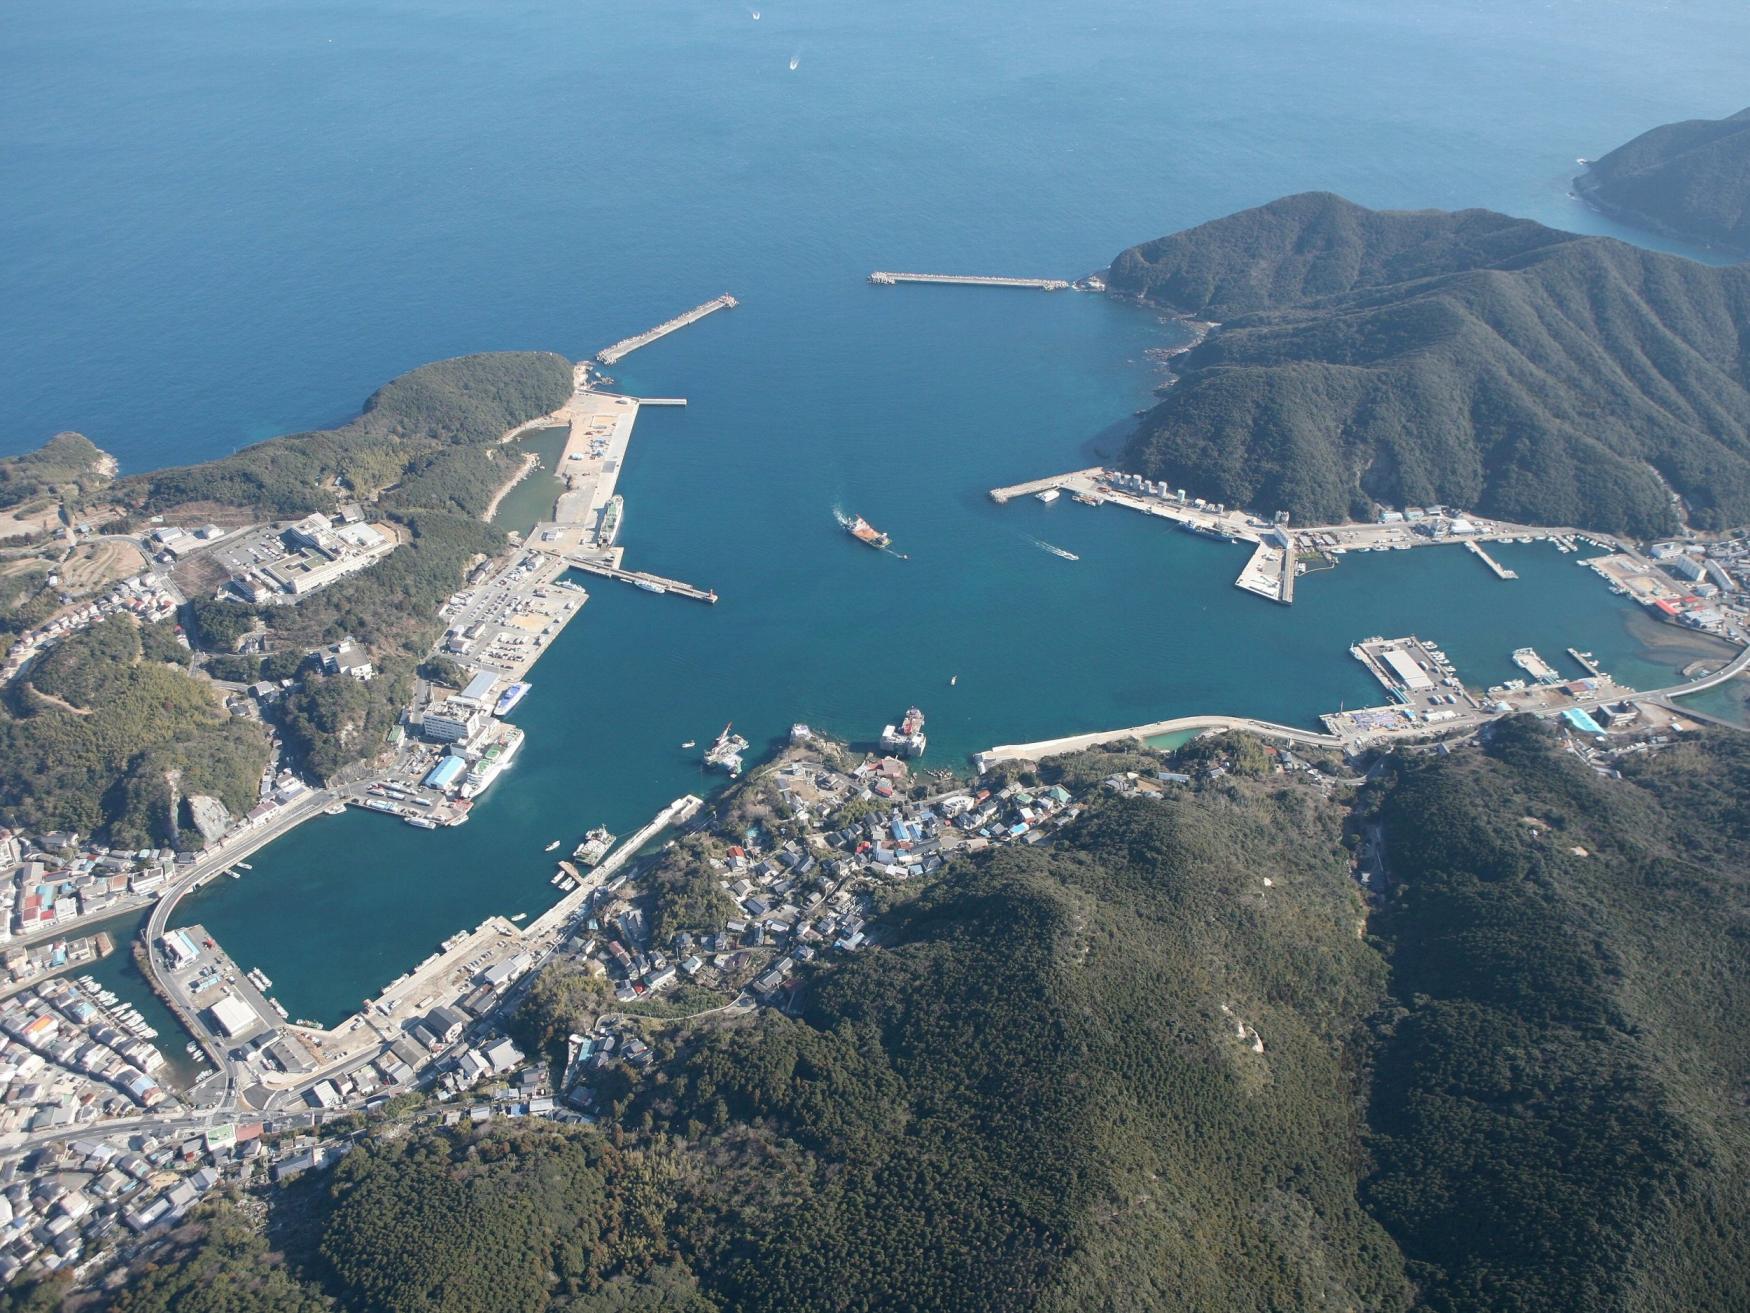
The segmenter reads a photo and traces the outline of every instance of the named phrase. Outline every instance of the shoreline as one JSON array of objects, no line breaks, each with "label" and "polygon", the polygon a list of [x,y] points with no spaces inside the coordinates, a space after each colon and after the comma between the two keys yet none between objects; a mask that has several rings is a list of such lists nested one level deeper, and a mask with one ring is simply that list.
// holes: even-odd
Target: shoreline
[{"label": "shoreline", "polygon": [[531,474],[538,464],[539,456],[533,452],[527,452],[524,457],[520,467],[496,492],[481,516],[483,522],[491,524],[504,498],[518,485]]}]

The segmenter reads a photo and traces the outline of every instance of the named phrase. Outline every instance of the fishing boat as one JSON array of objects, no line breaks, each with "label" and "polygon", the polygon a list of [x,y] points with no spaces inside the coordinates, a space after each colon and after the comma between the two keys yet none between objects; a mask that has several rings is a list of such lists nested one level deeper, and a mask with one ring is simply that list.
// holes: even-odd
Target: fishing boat
[{"label": "fishing boat", "polygon": [[951,687],[956,685],[958,676],[956,674],[951,677],[949,682]]},{"label": "fishing boat", "polygon": [[574,850],[573,859],[587,867],[600,863],[617,837],[604,826],[597,826],[589,831],[582,842]]},{"label": "fishing boat", "polygon": [[847,532],[855,539],[879,550],[883,550],[891,546],[891,539],[888,534],[878,531],[859,515],[850,518],[845,525]]},{"label": "fishing boat", "polygon": [[695,740],[687,740],[680,745],[683,750],[688,750],[693,748],[697,745]]},{"label": "fishing boat", "polygon": [[561,841],[556,839],[545,846],[544,851],[549,853],[557,850],[561,845]]}]

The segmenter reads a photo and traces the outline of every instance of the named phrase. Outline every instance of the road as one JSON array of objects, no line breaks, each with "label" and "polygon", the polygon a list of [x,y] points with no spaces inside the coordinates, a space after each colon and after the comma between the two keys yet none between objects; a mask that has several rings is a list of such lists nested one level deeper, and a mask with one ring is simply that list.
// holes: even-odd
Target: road
[{"label": "road", "polygon": [[[1350,740],[1262,721],[1226,716],[1192,716],[1115,730],[1095,732],[1026,744],[998,746],[976,756],[979,769],[1008,760],[1037,760],[1049,756],[1065,754],[1111,742],[1152,737],[1181,730],[1214,728],[1246,731],[1273,738],[1320,747],[1359,747],[1434,734],[1443,736],[1454,731],[1472,729],[1509,713],[1474,711],[1436,725],[1418,725],[1392,731],[1379,731]],[[1621,701],[1651,701],[1663,703],[1710,689],[1750,669],[1750,646],[1744,647],[1727,664],[1712,673],[1660,689],[1578,698],[1566,705],[1585,711]]]}]

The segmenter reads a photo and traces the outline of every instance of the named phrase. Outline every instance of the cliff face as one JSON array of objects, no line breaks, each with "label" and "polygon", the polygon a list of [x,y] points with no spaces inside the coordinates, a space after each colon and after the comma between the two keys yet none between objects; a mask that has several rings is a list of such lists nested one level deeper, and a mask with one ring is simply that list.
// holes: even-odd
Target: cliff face
[{"label": "cliff face", "polygon": [[1750,255],[1750,108],[1724,119],[1690,120],[1656,127],[1590,164],[1587,172],[1574,180],[1577,193],[1602,212],[1651,230],[1742,255]]},{"label": "cliff face", "polygon": [[1601,238],[1581,237],[1490,212],[1377,212],[1324,193],[1281,200],[1126,250],[1111,265],[1109,287],[1177,314],[1220,322],[1217,331],[1176,361],[1178,381],[1142,421],[1125,454],[1129,467],[1234,505],[1286,511],[1303,524],[1369,516],[1376,504],[1453,504],[1521,522],[1579,526],[1651,536],[1674,526],[1673,489],[1697,526],[1721,527],[1750,520],[1750,268],[1718,269]]}]

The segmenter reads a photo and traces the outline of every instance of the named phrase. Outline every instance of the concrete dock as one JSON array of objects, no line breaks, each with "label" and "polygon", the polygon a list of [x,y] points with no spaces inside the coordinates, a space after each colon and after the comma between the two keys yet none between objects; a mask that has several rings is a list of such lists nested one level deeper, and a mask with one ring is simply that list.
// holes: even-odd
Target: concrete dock
[{"label": "concrete dock", "polygon": [[612,365],[633,352],[656,341],[669,334],[696,322],[719,310],[737,307],[739,303],[735,297],[727,293],[691,309],[644,332],[617,342],[597,353],[596,360],[605,365]]},{"label": "concrete dock", "polygon": [[868,282],[878,285],[894,285],[902,283],[915,283],[1024,288],[1052,291],[1069,289],[1073,284],[1068,280],[1019,278],[996,276],[978,276],[876,271],[869,275]]},{"label": "concrete dock", "polygon": [[1105,476],[1103,467],[1091,467],[1086,469],[989,490],[989,497],[1000,505],[1016,498],[1054,489],[1064,491],[1091,493],[1096,482]]},{"label": "concrete dock", "polygon": [[600,576],[645,587],[645,591],[669,593],[710,604],[718,602],[718,595],[712,590],[702,589],[690,584],[651,573],[623,569],[615,563],[616,556],[590,557],[573,555],[564,558],[564,563],[569,567]]},{"label": "concrete dock", "polygon": [[602,862],[579,877],[579,885],[539,917],[529,923],[523,933],[525,939],[536,941],[547,939],[563,930],[567,923],[585,909],[596,891],[608,883],[639,850],[665,828],[686,823],[703,805],[703,799],[689,793],[674,800],[636,833],[620,843]]},{"label": "concrete dock", "polygon": [[1474,540],[1467,540],[1465,544],[1468,550],[1477,557],[1499,578],[1505,580],[1513,580],[1518,578],[1516,572],[1504,567],[1478,542]]}]

